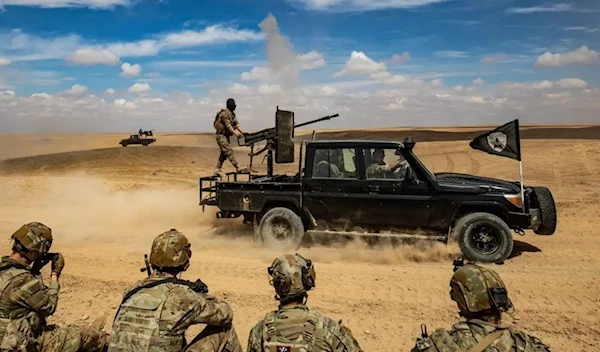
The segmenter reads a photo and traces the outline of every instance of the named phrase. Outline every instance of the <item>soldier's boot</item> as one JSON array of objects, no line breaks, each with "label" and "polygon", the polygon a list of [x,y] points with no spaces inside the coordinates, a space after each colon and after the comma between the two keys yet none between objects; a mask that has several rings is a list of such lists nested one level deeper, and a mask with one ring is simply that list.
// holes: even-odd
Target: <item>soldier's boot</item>
[{"label": "soldier's boot", "polygon": [[224,177],[225,175],[225,174],[222,170],[221,168],[216,168],[214,171],[214,175],[217,176],[219,176]]},{"label": "soldier's boot", "polygon": [[249,173],[250,171],[250,169],[246,166],[242,167],[238,166],[236,166],[236,173]]}]

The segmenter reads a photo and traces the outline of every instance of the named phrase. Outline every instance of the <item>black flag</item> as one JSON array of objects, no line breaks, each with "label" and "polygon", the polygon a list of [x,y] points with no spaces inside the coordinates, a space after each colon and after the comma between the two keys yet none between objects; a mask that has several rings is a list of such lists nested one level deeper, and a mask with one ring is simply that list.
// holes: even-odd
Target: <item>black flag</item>
[{"label": "black flag", "polygon": [[519,128],[519,123],[518,118],[489,132],[480,135],[474,138],[470,143],[471,148],[483,151],[490,154],[502,156],[521,161],[521,154]]}]

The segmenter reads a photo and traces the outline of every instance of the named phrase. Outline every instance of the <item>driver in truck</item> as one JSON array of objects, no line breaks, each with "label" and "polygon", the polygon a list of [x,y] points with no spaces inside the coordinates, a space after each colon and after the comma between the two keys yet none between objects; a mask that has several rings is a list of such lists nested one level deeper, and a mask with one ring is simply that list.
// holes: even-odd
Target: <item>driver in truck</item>
[{"label": "driver in truck", "polygon": [[406,168],[408,164],[402,157],[400,151],[396,151],[395,154],[399,156],[398,160],[393,162],[387,165],[384,160],[385,154],[383,149],[377,148],[379,149],[375,149],[372,155],[372,164],[367,167],[366,172],[368,178],[396,178],[393,173],[398,169],[402,168]]}]

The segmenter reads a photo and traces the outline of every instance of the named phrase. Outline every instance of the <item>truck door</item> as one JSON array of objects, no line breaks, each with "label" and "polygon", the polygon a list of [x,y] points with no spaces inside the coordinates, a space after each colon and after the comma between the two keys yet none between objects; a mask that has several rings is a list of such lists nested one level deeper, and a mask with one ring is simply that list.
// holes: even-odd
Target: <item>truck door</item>
[{"label": "truck door", "polygon": [[366,148],[362,150],[364,163],[365,177],[362,184],[363,198],[363,223],[375,225],[379,224],[399,227],[412,228],[424,227],[429,225],[431,210],[431,197],[428,183],[414,176],[415,181],[403,179],[402,167],[395,171],[389,171],[389,167],[394,167],[398,162],[404,160],[401,155],[396,155],[396,149],[372,149]]},{"label": "truck door", "polygon": [[361,200],[361,192],[360,188],[361,182],[358,177],[359,172],[357,168],[355,148],[342,148],[317,147],[307,149],[306,161],[312,161],[311,165],[306,165],[306,173],[303,183],[303,202],[317,220],[358,222],[360,218]]}]

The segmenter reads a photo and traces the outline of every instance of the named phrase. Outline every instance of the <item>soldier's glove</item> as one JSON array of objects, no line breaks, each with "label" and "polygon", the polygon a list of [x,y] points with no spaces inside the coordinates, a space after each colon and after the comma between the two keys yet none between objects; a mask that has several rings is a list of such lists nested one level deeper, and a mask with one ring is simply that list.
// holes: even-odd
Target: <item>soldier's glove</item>
[{"label": "soldier's glove", "polygon": [[64,257],[63,257],[61,253],[54,253],[52,257],[52,272],[58,274],[56,275],[60,277],[62,271],[65,265]]}]

